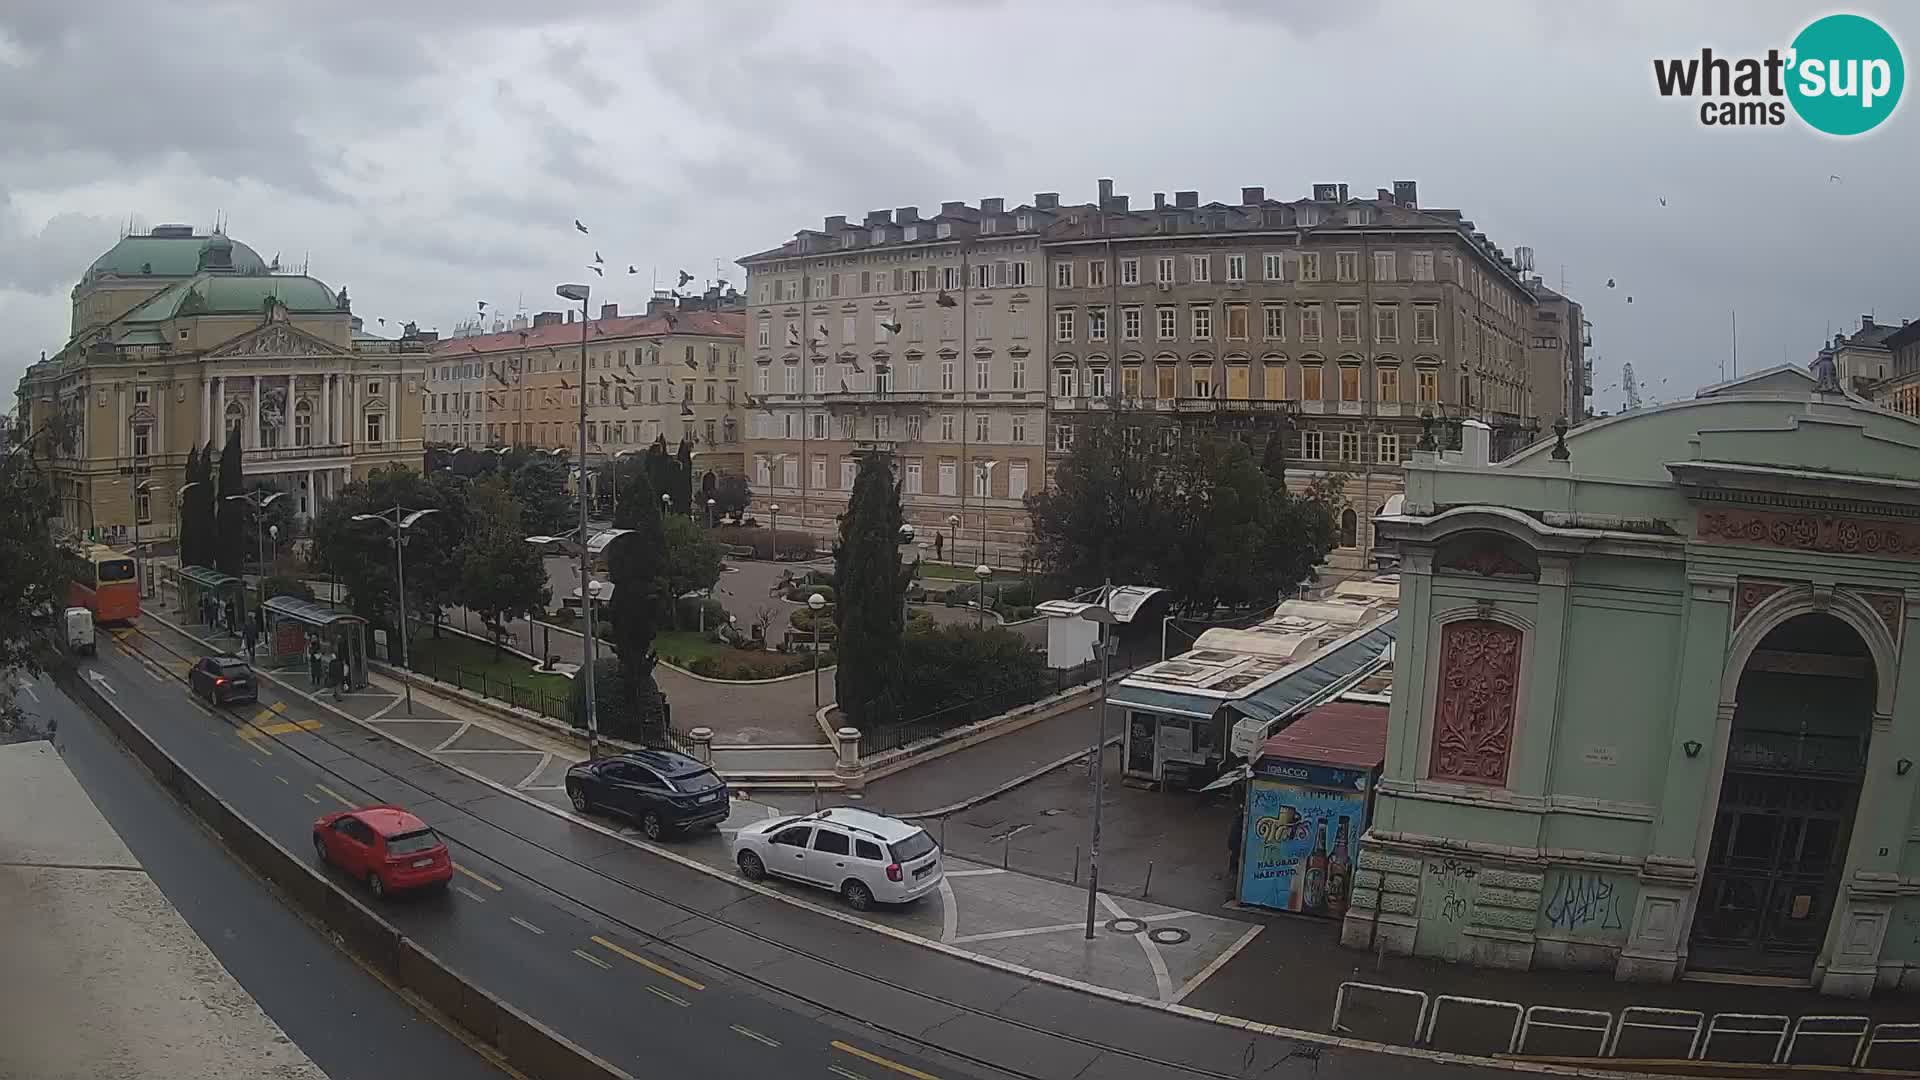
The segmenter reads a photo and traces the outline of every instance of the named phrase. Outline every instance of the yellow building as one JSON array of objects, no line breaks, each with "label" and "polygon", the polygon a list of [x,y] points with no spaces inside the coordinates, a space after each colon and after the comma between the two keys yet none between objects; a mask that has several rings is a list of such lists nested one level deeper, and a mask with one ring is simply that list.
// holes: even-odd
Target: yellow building
[{"label": "yellow building", "polygon": [[426,437],[434,443],[477,447],[517,446],[578,451],[581,383],[587,391],[587,460],[596,463],[628,449],[643,449],[661,437],[676,448],[684,436],[692,441],[696,475],[741,473],[744,315],[695,307],[699,300],[656,299],[645,315],[623,315],[610,303],[584,325],[586,378],[579,377],[584,328],[575,313],[542,312],[525,325],[487,334],[438,341],[429,360],[425,422]]},{"label": "yellow building", "polygon": [[63,527],[96,531],[107,540],[164,538],[175,535],[178,494],[190,450],[239,439],[248,486],[261,479],[289,493],[297,514],[307,517],[346,482],[393,463],[419,468],[422,364],[431,336],[376,337],[363,331],[344,288],[336,292],[310,276],[280,273],[246,245],[219,233],[197,234],[187,225],[161,225],[144,235],[127,236],[89,266],[73,291],[71,336],[63,349],[29,368],[17,387],[19,437],[45,440],[37,451],[51,460]]}]

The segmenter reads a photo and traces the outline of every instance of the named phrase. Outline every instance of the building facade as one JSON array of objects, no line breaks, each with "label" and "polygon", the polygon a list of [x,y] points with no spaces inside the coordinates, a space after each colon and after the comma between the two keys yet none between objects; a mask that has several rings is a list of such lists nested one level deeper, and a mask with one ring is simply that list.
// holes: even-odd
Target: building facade
[{"label": "building facade", "polygon": [[1545,285],[1541,277],[1534,274],[1527,284],[1534,298],[1528,344],[1529,377],[1534,397],[1534,415],[1546,426],[1563,417],[1572,426],[1583,422],[1590,416],[1590,399],[1593,393],[1592,360],[1585,355],[1591,344],[1591,330],[1580,304]]},{"label": "building facade", "polygon": [[246,246],[220,233],[197,234],[187,225],[162,225],[145,235],[126,237],[91,265],[74,289],[71,337],[63,349],[29,368],[18,386],[18,413],[24,431],[46,438],[65,529],[96,531],[106,539],[170,537],[176,530],[178,493],[191,449],[240,442],[247,481],[266,481],[291,496],[298,514],[310,517],[333,491],[374,469],[396,464],[419,468],[423,357],[432,337],[411,331],[396,341],[365,333],[346,296],[307,276],[281,273]]},{"label": "building facade", "polygon": [[1040,194],[1029,204],[1008,208],[1002,198],[943,203],[937,215],[922,218],[917,206],[875,211],[857,223],[836,215],[778,247],[738,261],[747,270],[754,412],[748,421],[747,467],[761,505],[778,504],[781,516],[824,536],[833,534],[849,499],[860,454],[876,449],[893,453],[906,521],[947,534],[967,558],[1017,562],[1028,534],[1024,497],[1045,482],[1047,405],[1043,366],[1046,307],[1041,233],[1063,213],[1056,195]]},{"label": "building facade", "polygon": [[1380,522],[1401,553],[1401,607],[1388,755],[1343,929],[1346,944],[1499,967],[1596,969],[1626,980],[1670,980],[1690,971],[1785,977],[1845,996],[1920,984],[1920,778],[1910,770],[1920,751],[1919,643],[1920,495],[1893,478],[1920,476],[1920,424],[1786,366],[1712,387],[1691,399],[1602,419],[1492,466],[1476,424],[1457,453],[1415,453],[1402,512]]},{"label": "building facade", "polygon": [[[597,317],[582,324],[575,313],[544,312],[499,332],[441,341],[430,360],[426,421],[428,437],[436,443],[477,447],[520,446],[578,451],[581,388],[587,393],[587,458],[602,461],[627,449],[643,449],[662,436],[674,447],[684,438],[692,439],[696,470],[717,474],[740,473],[745,407],[744,316],[667,298],[653,301],[647,314],[622,316],[615,305],[603,304]],[[579,375],[584,330],[587,369],[584,381]]]},{"label": "building facade", "polygon": [[1537,305],[1519,266],[1456,211],[1420,208],[1412,181],[1363,199],[1349,197],[1346,184],[1317,184],[1308,199],[1270,200],[1262,187],[1243,188],[1237,203],[1201,202],[1197,191],[1155,194],[1152,207],[1135,207],[1102,179],[1097,202],[1057,216],[1046,232],[1048,450],[1056,461],[1071,449],[1076,429],[1115,409],[1135,410],[1192,428],[1240,433],[1251,440],[1284,437],[1296,486],[1328,474],[1345,477],[1347,501],[1336,560],[1369,563],[1374,546],[1369,521],[1402,486],[1401,465],[1413,452],[1425,413],[1440,419],[1481,418],[1500,432],[1501,454],[1525,445],[1542,428],[1528,343]]}]

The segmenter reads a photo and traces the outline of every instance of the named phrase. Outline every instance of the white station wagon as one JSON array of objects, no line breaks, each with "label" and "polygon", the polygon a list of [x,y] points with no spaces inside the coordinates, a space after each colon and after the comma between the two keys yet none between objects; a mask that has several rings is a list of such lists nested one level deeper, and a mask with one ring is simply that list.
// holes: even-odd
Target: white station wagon
[{"label": "white station wagon", "polygon": [[925,830],[914,824],[855,808],[839,807],[802,816],[776,818],[741,829],[734,838],[734,858],[743,875],[756,882],[770,875],[834,890],[855,910],[866,911],[876,903],[905,904],[939,887],[943,875],[938,847]]}]

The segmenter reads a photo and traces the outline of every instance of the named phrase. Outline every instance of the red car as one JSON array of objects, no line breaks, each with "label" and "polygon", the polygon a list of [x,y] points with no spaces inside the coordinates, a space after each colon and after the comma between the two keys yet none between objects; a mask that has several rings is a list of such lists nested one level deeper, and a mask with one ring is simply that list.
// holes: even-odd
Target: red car
[{"label": "red car", "polygon": [[366,882],[374,896],[431,886],[445,887],[454,873],[449,850],[439,835],[415,815],[396,807],[384,805],[329,813],[315,822],[312,839],[318,858]]}]

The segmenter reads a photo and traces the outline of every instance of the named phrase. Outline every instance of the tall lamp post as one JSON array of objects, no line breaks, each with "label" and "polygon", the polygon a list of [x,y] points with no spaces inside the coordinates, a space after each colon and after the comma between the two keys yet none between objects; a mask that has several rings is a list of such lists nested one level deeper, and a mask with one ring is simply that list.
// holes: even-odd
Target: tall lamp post
[{"label": "tall lamp post", "polygon": [[709,497],[706,502],[709,529],[714,528],[714,518],[717,501],[715,498]]},{"label": "tall lamp post", "polygon": [[1104,794],[1104,760],[1108,704],[1111,633],[1117,620],[1110,608],[1110,586],[1102,594],[1102,604],[1082,609],[1081,616],[1100,625],[1099,649],[1101,660],[1101,702],[1095,718],[1091,757],[1092,771],[1093,807],[1089,845],[1089,871],[1085,931],[1085,939],[1091,941],[1094,935],[1098,886],[1098,867]]},{"label": "tall lamp post", "polygon": [[780,508],[777,503],[769,504],[770,526],[772,533],[772,547],[770,553],[771,560],[777,563],[779,559],[779,550],[778,545],[779,537],[777,523],[778,515]]},{"label": "tall lamp post", "polygon": [[399,617],[398,629],[401,645],[402,673],[407,715],[411,715],[412,704],[411,695],[409,633],[407,621],[403,553],[407,530],[425,516],[440,512],[433,508],[411,511],[397,506],[376,514],[356,514],[350,519],[355,522],[378,522],[388,526],[392,532],[391,541],[395,551],[396,587]]},{"label": "tall lamp post", "polygon": [[256,612],[264,625],[264,601],[264,582],[267,575],[266,543],[267,529],[263,516],[263,510],[285,496],[285,492],[263,492],[256,489],[240,494],[224,496],[225,501],[244,501],[252,507],[258,532],[258,551],[260,563],[259,580],[256,596]]},{"label": "tall lamp post", "polygon": [[[582,585],[582,605],[584,622],[583,659],[581,673],[584,677],[583,706],[588,734],[590,758],[596,758],[598,746],[597,715],[595,700],[595,663],[596,645],[594,606],[586,585],[592,580],[590,569],[588,510],[583,474],[579,504],[579,575]],[[589,286],[583,284],[563,284],[556,287],[556,295],[581,305],[581,334],[578,372],[579,392],[579,412],[577,428],[579,459],[583,467],[587,459],[587,439],[586,416],[587,392],[585,377],[587,366]]]},{"label": "tall lamp post", "polygon": [[957,561],[958,557],[957,536],[957,530],[961,520],[959,514],[950,514],[947,520],[949,527],[949,540],[950,559]]},{"label": "tall lamp post", "polygon": [[140,495],[150,492],[155,484],[151,478],[137,482],[132,491],[132,520],[134,553],[139,572],[139,584],[140,594],[143,599],[149,596],[150,561],[142,561],[142,547],[140,533],[141,514],[140,509]]},{"label": "tall lamp post", "polygon": [[809,596],[807,604],[813,615],[811,620],[813,644],[813,673],[814,707],[816,715],[820,707],[820,625],[826,601],[822,594],[815,592]]}]

